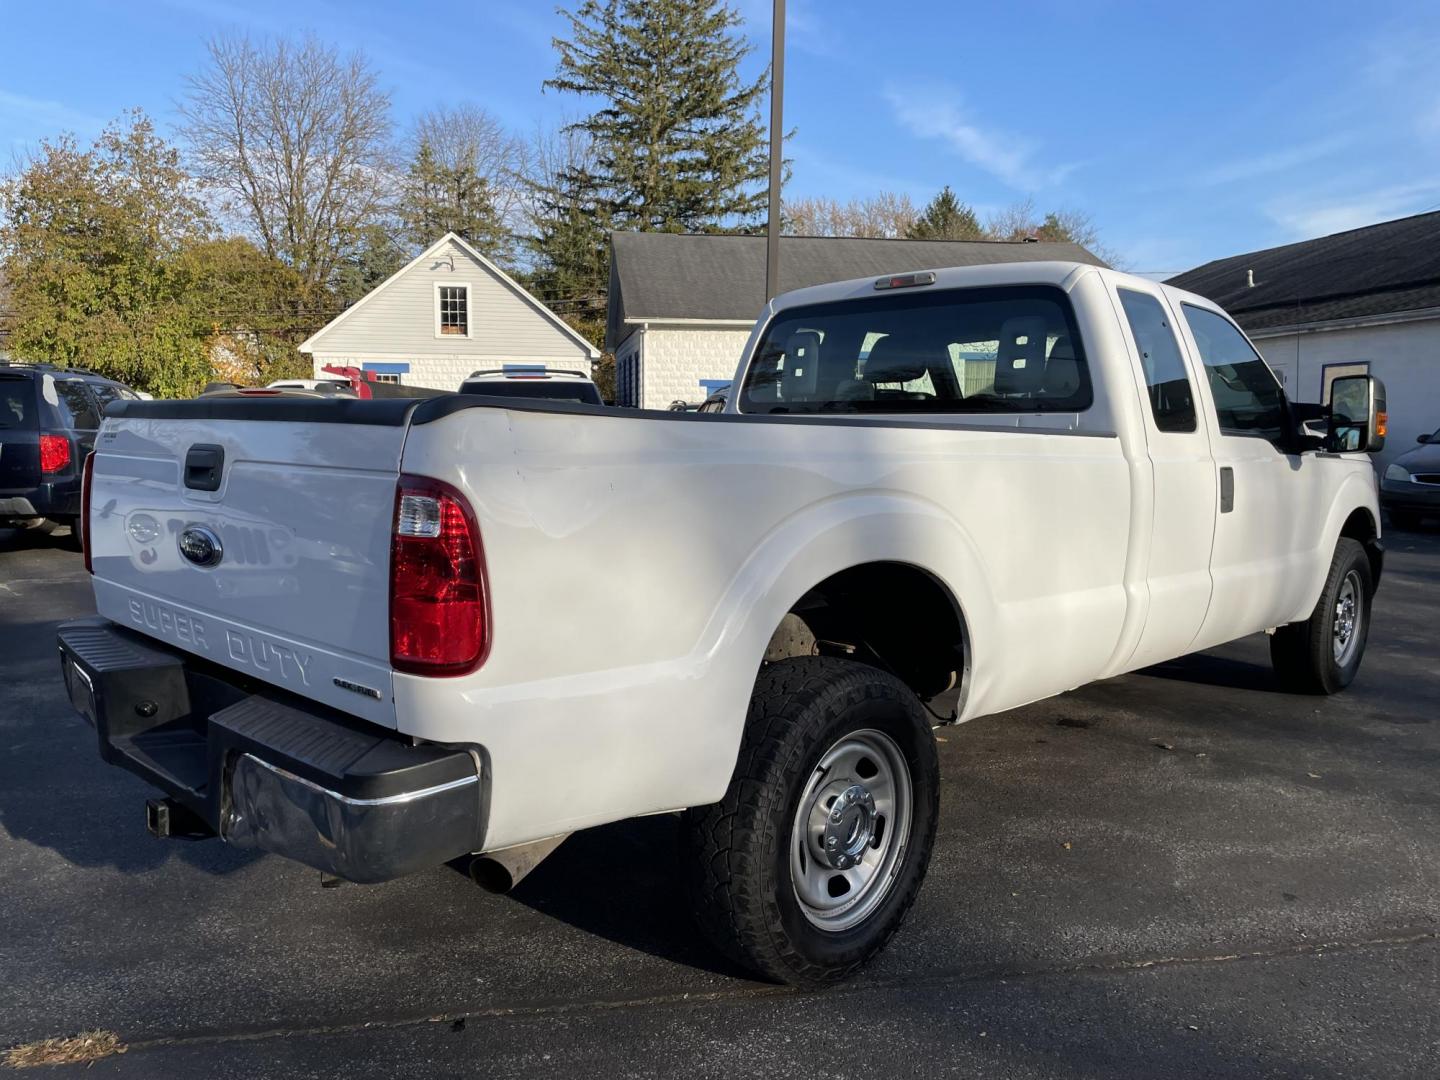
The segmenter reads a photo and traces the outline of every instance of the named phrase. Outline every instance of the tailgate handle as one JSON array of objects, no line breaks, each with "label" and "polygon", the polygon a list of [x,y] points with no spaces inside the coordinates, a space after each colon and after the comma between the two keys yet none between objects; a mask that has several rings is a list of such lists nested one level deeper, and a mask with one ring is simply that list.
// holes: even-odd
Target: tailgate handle
[{"label": "tailgate handle", "polygon": [[186,488],[203,491],[216,491],[220,488],[224,461],[224,448],[213,444],[197,444],[190,447],[185,459],[184,484]]}]

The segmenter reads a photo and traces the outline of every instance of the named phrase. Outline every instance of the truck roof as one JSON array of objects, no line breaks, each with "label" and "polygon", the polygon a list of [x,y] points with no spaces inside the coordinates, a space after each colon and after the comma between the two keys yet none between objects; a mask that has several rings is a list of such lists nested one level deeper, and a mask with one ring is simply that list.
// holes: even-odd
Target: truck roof
[{"label": "truck roof", "polygon": [[[1105,275],[1124,285],[1126,281],[1151,287],[1158,286],[1170,296],[1211,308],[1217,307],[1213,302],[1203,297],[1148,279],[1107,268],[1073,261],[1038,261],[1002,263],[975,266],[934,268],[913,273],[935,275],[933,283],[915,286],[924,289],[966,288],[990,286],[1047,284],[1069,290],[1080,277],[1091,273]],[[775,297],[762,317],[793,307],[876,296],[876,281],[884,278],[866,277],[797,289]],[[908,278],[914,274],[898,275]]]}]

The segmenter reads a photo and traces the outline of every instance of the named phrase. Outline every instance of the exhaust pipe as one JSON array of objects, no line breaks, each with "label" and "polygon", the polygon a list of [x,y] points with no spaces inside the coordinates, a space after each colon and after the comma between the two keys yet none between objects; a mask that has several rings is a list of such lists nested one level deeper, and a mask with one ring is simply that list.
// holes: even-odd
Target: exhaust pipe
[{"label": "exhaust pipe", "polygon": [[570,834],[566,833],[549,838],[484,853],[474,858],[470,865],[470,875],[477,885],[491,893],[500,894],[509,892],[562,843]]}]

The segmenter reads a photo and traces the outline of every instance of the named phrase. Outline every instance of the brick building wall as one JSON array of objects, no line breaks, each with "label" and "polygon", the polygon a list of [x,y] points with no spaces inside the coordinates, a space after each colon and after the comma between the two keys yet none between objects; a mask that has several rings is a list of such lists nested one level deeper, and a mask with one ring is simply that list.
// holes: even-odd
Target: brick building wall
[{"label": "brick building wall", "polygon": [[651,327],[636,334],[643,334],[639,362],[640,408],[664,409],[677,400],[696,402],[703,400],[709,392],[705,382],[727,382],[733,378],[749,334],[749,329],[690,327]]}]

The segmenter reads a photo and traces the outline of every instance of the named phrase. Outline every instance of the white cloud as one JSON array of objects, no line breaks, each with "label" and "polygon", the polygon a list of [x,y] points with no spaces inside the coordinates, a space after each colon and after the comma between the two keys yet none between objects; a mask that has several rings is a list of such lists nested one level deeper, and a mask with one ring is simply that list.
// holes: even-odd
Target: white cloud
[{"label": "white cloud", "polygon": [[1026,138],[1008,132],[980,127],[960,105],[955,91],[942,88],[909,86],[902,91],[894,87],[887,88],[885,96],[900,124],[917,137],[942,141],[969,163],[984,170],[1011,187],[1026,191],[1059,185],[1077,165],[1041,166],[1034,161],[1038,147]]},{"label": "white cloud", "polygon": [[104,121],[56,100],[41,99],[0,89],[0,126],[28,133],[38,137],[58,135],[62,130],[83,134],[97,131],[104,126]]},{"label": "white cloud", "polygon": [[1284,172],[1331,155],[1353,142],[1349,135],[1334,135],[1297,145],[1233,160],[1196,175],[1192,182],[1198,186],[1217,186]]},{"label": "white cloud", "polygon": [[1272,220],[1293,234],[1296,239],[1306,239],[1364,226],[1437,208],[1440,204],[1440,181],[1431,181],[1366,190],[1350,196],[1297,202],[1294,198],[1270,203],[1264,210]]}]

